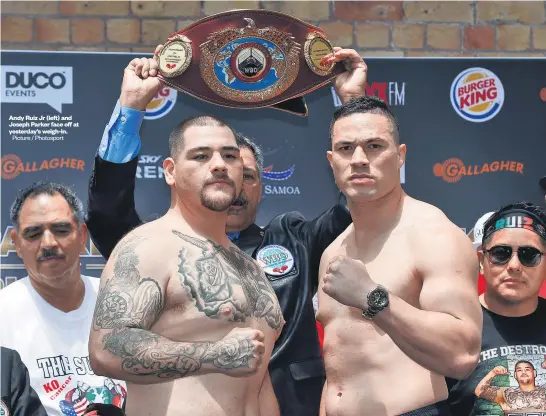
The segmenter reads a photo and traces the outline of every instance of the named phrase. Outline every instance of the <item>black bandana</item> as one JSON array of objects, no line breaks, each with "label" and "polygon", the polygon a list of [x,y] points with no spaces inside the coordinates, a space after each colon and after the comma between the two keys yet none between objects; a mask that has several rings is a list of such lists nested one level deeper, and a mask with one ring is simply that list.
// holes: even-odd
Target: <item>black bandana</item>
[{"label": "black bandana", "polygon": [[539,217],[532,213],[521,209],[515,209],[504,212],[502,216],[486,229],[484,231],[482,241],[483,243],[496,231],[507,228],[523,228],[532,231],[536,233],[546,240],[546,225]]}]

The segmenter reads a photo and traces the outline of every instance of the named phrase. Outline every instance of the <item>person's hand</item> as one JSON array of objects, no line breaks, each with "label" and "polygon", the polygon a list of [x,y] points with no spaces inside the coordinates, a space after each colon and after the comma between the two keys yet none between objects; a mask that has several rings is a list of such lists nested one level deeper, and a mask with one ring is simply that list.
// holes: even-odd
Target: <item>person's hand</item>
[{"label": "person's hand", "polygon": [[234,377],[247,376],[255,373],[260,367],[265,350],[264,339],[264,334],[259,330],[248,328],[235,328],[227,334],[224,338],[213,345],[213,346],[207,353],[206,359],[212,361],[213,366],[219,369],[225,374]]},{"label": "person's hand", "polygon": [[338,255],[331,259],[323,279],[323,283],[322,290],[328,295],[342,304],[363,310],[367,310],[367,294],[378,285],[371,279],[363,262],[343,255]]},{"label": "person's hand", "polygon": [[352,98],[358,97],[366,95],[367,65],[359,54],[353,49],[345,49],[338,47],[334,47],[334,53],[326,55],[322,60],[328,66],[335,62],[339,62],[343,61],[346,69],[346,71],[335,78],[334,82],[334,86],[337,94],[343,103],[347,102]]},{"label": "person's hand", "polygon": [[509,374],[508,369],[503,366],[497,366],[490,371],[495,375],[507,375]]},{"label": "person's hand", "polygon": [[157,77],[158,73],[158,65],[157,56],[163,45],[159,45],[156,49],[153,58],[136,58],[131,61],[125,69],[122,84],[120,99],[120,105],[122,106],[144,111],[148,105],[158,92],[164,83]]}]

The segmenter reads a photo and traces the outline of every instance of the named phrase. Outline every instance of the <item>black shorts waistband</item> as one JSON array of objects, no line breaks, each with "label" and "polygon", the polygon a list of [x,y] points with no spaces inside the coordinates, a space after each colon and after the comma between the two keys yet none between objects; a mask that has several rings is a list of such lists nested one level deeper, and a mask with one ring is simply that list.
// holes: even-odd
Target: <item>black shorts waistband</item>
[{"label": "black shorts waistband", "polygon": [[398,416],[451,416],[450,409],[447,401],[442,401],[437,403],[405,413]]}]

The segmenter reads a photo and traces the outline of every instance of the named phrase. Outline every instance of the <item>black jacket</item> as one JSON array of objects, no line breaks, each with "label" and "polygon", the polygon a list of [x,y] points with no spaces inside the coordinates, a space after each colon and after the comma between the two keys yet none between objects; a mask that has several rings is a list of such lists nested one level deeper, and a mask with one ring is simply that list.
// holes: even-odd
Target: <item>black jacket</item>
[{"label": "black jacket", "polygon": [[15,415],[34,416],[48,416],[35,390],[31,386],[27,368],[16,351],[4,347],[0,347],[0,415],[7,415],[11,416]]},{"label": "black jacket", "polygon": [[[319,414],[319,405],[325,374],[317,333],[312,298],[317,290],[319,265],[322,252],[352,221],[346,205],[339,203],[315,219],[307,222],[300,213],[292,212],[277,216],[263,229],[255,225],[243,230],[235,244],[252,257],[264,256],[268,259],[280,259],[280,267],[284,256],[293,257],[293,262],[285,262],[286,269],[271,267],[264,269],[279,300],[286,324],[275,345],[269,367],[272,382],[283,416],[315,416]],[[87,225],[94,243],[103,256],[108,257],[119,240],[128,232],[142,223],[135,209],[134,193],[137,158],[123,164],[110,163],[97,156],[89,188],[88,214]]]}]

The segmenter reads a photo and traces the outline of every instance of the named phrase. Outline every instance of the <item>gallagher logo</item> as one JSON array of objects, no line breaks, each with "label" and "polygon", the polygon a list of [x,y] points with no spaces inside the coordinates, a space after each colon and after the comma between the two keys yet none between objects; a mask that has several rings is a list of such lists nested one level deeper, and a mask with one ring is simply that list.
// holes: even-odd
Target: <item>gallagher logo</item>
[{"label": "gallagher logo", "polygon": [[151,120],[159,119],[169,113],[176,104],[177,96],[177,92],[175,89],[165,86],[160,89],[156,95],[148,105],[147,105],[145,114],[144,119]]},{"label": "gallagher logo", "polygon": [[0,163],[1,164],[0,173],[1,177],[6,180],[13,179],[22,173],[28,173],[54,169],[65,168],[76,170],[84,171],[85,161],[80,159],[72,158],[60,158],[58,157],[41,161],[37,160],[23,162],[19,156],[14,154],[9,154],[2,156]]},{"label": "gallagher logo", "polygon": [[462,72],[456,77],[451,86],[450,95],[452,105],[455,110],[463,119],[473,122],[484,122],[489,120],[496,116],[500,111],[504,102],[504,88],[499,78],[492,72],[486,69],[477,67],[468,69]]},{"label": "gallagher logo", "polygon": [[523,174],[524,164],[516,161],[496,161],[479,164],[469,165],[465,166],[462,160],[455,158],[451,158],[441,163],[436,163],[433,168],[433,172],[435,176],[440,177],[445,181],[451,183],[458,182],[463,176],[476,176],[486,173],[507,171],[505,172],[513,172]]}]

